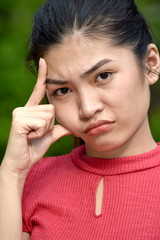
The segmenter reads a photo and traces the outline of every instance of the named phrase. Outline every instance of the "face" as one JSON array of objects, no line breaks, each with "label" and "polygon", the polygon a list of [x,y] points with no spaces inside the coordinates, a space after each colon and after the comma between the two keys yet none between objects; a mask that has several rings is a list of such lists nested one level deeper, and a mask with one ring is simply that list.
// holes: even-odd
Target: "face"
[{"label": "face", "polygon": [[56,118],[61,125],[72,131],[74,135],[80,137],[85,141],[87,152],[89,156],[102,157],[107,153],[115,152],[119,149],[124,149],[128,147],[133,148],[141,144],[144,138],[148,137],[148,124],[147,113],[149,105],[150,96],[149,89],[149,84],[142,72],[131,49],[123,47],[113,46],[107,39],[99,40],[85,39],[79,36],[74,36],[65,40],[65,42],[50,49],[45,56],[48,68],[47,81],[47,93],[49,102],[55,105],[56,113]]}]

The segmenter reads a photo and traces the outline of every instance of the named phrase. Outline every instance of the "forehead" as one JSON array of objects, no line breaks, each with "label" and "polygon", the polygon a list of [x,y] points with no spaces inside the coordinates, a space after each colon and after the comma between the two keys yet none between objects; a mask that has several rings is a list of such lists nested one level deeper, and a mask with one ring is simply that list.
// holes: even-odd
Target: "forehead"
[{"label": "forehead", "polygon": [[108,59],[112,61],[120,64],[123,60],[125,64],[128,60],[128,56],[130,59],[131,55],[134,58],[132,51],[129,49],[124,47],[120,47],[113,45],[109,39],[99,39],[85,38],[81,36],[77,35],[78,36],[73,36],[66,38],[64,42],[55,46],[50,48],[45,56],[46,62],[47,62],[48,70],[49,75],[54,73],[63,78],[62,74],[66,75],[64,77],[69,74],[80,74],[88,69],[96,63],[104,59]]}]

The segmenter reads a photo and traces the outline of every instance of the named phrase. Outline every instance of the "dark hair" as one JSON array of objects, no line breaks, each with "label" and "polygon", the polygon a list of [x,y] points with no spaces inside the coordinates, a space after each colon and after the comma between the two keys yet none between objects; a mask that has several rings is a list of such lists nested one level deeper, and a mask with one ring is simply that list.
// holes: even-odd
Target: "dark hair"
[{"label": "dark hair", "polygon": [[153,41],[151,33],[144,18],[137,8],[133,0],[48,0],[45,4],[41,6],[35,14],[32,32],[30,39],[30,48],[26,60],[27,66],[32,70],[30,63],[33,60],[37,68],[38,68],[39,57],[43,57],[50,47],[63,42],[66,36],[79,32],[86,37],[103,37],[111,39],[112,43],[116,45],[124,45],[132,48],[135,55],[140,63],[145,56],[147,51],[147,45]]}]

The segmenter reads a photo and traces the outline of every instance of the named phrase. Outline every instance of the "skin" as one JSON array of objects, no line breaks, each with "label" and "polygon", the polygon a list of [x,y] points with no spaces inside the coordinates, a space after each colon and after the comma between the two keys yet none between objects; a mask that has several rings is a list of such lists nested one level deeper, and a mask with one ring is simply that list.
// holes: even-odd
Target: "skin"
[{"label": "skin", "polygon": [[54,126],[55,114],[55,110],[54,106],[50,104],[40,105],[41,102],[44,97],[46,90],[46,84],[45,84],[47,69],[44,59],[41,59],[37,82],[33,91],[25,107],[15,109],[13,112],[12,123],[9,139],[5,155],[0,168],[0,239],[7,240],[13,239],[20,240],[27,240],[31,237],[26,233],[22,233],[22,216],[21,201],[23,189],[26,177],[29,170],[44,154],[50,146],[52,144],[60,138],[71,133],[62,126]]},{"label": "skin", "polygon": [[[86,143],[86,155],[94,157],[118,157],[131,155],[145,152],[151,150],[157,146],[152,137],[149,127],[147,114],[150,98],[149,85],[154,83],[158,80],[158,76],[151,71],[160,71],[159,56],[156,46],[152,44],[148,46],[148,50],[144,63],[150,70],[143,75],[131,49],[112,46],[110,42],[106,40],[87,40],[78,35],[66,39],[63,44],[51,48],[40,62],[38,77],[34,90],[25,107],[15,109],[13,112],[12,124],[8,143],[5,155],[0,168],[0,239],[7,240],[13,239],[20,240],[27,240],[31,237],[26,233],[22,233],[22,222],[21,201],[24,184],[27,174],[30,169],[45,153],[53,143],[63,136],[73,134],[84,139]],[[108,131],[104,131],[99,134],[89,135],[83,131],[92,123],[99,120],[109,120],[113,122],[113,126]],[[68,83],[56,85],[50,82],[46,83],[46,79],[69,81]],[[46,91],[51,104],[40,105]],[[113,61],[108,63],[102,64],[102,59],[109,59]],[[101,61],[101,66],[93,70],[93,66]],[[55,117],[59,121],[60,125],[54,125]],[[106,74],[101,74],[105,72],[109,72]],[[92,71],[87,71],[92,68]],[[63,88],[63,91],[58,89]],[[66,94],[61,95],[62,92]]]},{"label": "skin", "polygon": [[[144,74],[140,68],[131,49],[127,48],[115,47],[107,40],[96,40],[92,41],[92,39],[86,41],[81,37],[75,36],[66,40],[63,44],[51,49],[45,56],[48,68],[47,78],[51,79],[47,85],[47,92],[50,103],[54,104],[56,111],[56,117],[59,122],[77,136],[81,137],[86,142],[86,154],[90,157],[100,157],[105,158],[120,157],[138,154],[148,151],[156,147],[156,144],[152,137],[149,126],[147,113],[149,108],[150,96],[149,85],[154,83],[157,79],[153,80],[148,73]],[[105,131],[101,134],[97,134],[93,136],[88,136],[84,131],[90,124],[99,120],[109,120],[114,122],[113,126],[109,131]],[[109,59],[112,61],[104,64],[94,71],[88,74],[84,74],[90,68],[103,59]],[[68,81],[68,83],[56,85],[52,80],[57,80]],[[149,54],[157,54],[153,44],[149,49]],[[108,72],[105,78],[102,78],[100,73]],[[145,63],[149,65],[151,60],[147,58]],[[63,95],[62,88],[67,88]]]}]

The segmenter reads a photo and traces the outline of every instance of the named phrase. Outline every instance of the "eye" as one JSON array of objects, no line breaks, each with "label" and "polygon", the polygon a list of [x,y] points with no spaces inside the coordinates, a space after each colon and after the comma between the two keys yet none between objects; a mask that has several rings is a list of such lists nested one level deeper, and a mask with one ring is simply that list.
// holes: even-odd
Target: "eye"
[{"label": "eye", "polygon": [[109,78],[112,74],[111,72],[104,72],[100,74],[99,74],[96,79],[96,80],[101,81],[108,80]]},{"label": "eye", "polygon": [[68,94],[72,92],[72,90],[68,88],[61,88],[59,89],[58,89],[55,91],[55,95],[60,96],[62,96]]}]

